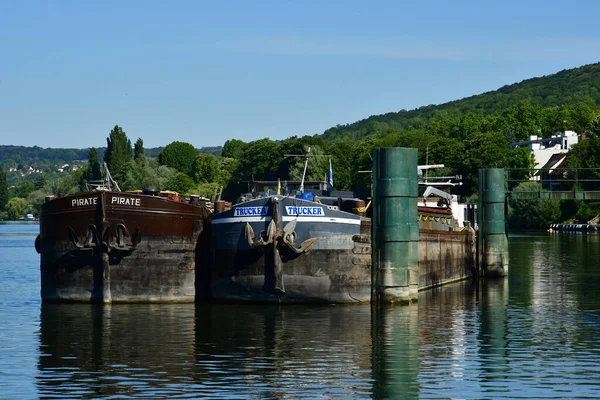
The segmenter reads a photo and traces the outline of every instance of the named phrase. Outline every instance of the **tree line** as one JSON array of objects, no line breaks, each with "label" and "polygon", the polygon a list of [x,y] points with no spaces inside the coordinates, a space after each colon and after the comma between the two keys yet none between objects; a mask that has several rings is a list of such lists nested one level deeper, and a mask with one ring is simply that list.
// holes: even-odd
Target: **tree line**
[{"label": "tree line", "polygon": [[[524,140],[534,133],[539,133],[544,121],[552,120],[561,121],[564,130],[576,124],[589,138],[577,144],[569,154],[566,167],[600,167],[600,111],[586,103],[545,108],[528,101],[523,101],[507,109],[499,116],[470,113],[452,118],[434,119],[420,129],[412,128],[398,131],[391,129],[355,140],[345,137],[328,140],[322,135],[298,137],[294,136],[281,141],[275,141],[268,138],[247,142],[234,138],[225,142],[219,155],[201,153],[189,143],[176,141],[166,145],[154,158],[146,156],[141,137],[132,145],[124,130],[118,124],[110,131],[102,158],[114,178],[124,190],[151,188],[203,195],[209,197],[223,186],[223,198],[234,201],[246,187],[242,182],[257,180],[299,180],[302,175],[303,159],[288,156],[302,154],[310,147],[311,153],[330,156],[311,159],[306,180],[325,180],[331,158],[336,189],[369,191],[371,176],[360,171],[371,170],[371,152],[376,147],[413,147],[418,149],[419,163],[444,164],[445,168],[435,171],[443,175],[462,175],[464,184],[455,191],[465,199],[476,197],[477,169],[493,167],[522,168],[510,178],[525,180],[533,174],[535,167],[533,157],[527,148],[508,149],[512,140]],[[36,176],[7,191],[5,171],[0,172],[0,212],[8,213],[7,217],[12,218],[28,211],[35,214],[47,194],[63,195],[86,189],[89,182],[103,179],[100,157],[97,148],[88,150],[88,164],[74,173],[52,179]],[[597,204],[564,204],[541,203],[547,210],[533,215],[545,216],[544,223],[579,215],[583,219],[598,211]],[[513,225],[522,227],[541,226],[542,223],[520,218]],[[516,201],[512,205],[523,215],[525,207]],[[589,171],[587,178],[600,178],[597,171]],[[557,128],[545,135],[560,134],[561,130]],[[536,209],[535,204],[528,204],[529,208]]]},{"label": "tree line", "polygon": [[[318,135],[289,138],[277,141],[266,138],[247,142],[239,139],[228,140],[220,147],[197,149],[190,143],[173,142],[157,149],[145,149],[140,137],[133,145],[121,127],[115,126],[108,135],[106,148],[88,149],[88,166],[66,176],[49,174],[29,177],[9,190],[4,198],[0,189],[0,210],[6,211],[7,199],[22,198],[35,213],[45,193],[64,194],[86,189],[88,182],[103,177],[99,159],[105,162],[123,190],[153,188],[210,196],[223,186],[223,198],[233,201],[246,187],[242,182],[256,180],[299,180],[302,174],[302,159],[288,156],[292,154],[304,154],[309,146],[312,154],[329,155],[310,160],[307,180],[325,180],[331,158],[335,189],[369,191],[371,175],[359,172],[371,169],[371,152],[376,147],[413,147],[418,149],[419,164],[444,164],[445,168],[433,172],[444,175],[462,175],[464,184],[455,190],[466,201],[477,197],[477,169],[492,167],[521,168],[509,177],[514,180],[526,180],[534,173],[534,160],[527,148],[508,148],[511,142],[527,140],[532,135],[543,137],[562,134],[566,130],[586,133],[588,139],[579,143],[569,154],[565,167],[600,168],[600,92],[600,64],[594,64],[504,87],[496,91],[440,105],[370,117],[350,125],[339,125]],[[577,218],[582,220],[599,211],[596,204],[536,203],[545,207],[544,211],[531,214],[544,216],[544,222]],[[511,224],[521,227],[543,226],[542,222],[518,217]],[[525,203],[512,202],[511,209],[524,215]],[[588,170],[580,178],[599,179],[599,172]],[[525,187],[536,183],[524,182]]]},{"label": "tree line", "polygon": [[[535,167],[533,157],[527,148],[509,149],[510,141],[527,139],[533,133],[544,135],[561,134],[559,127],[544,134],[540,127],[546,121],[561,121],[563,130],[576,126],[587,134],[588,139],[577,144],[569,154],[566,165],[572,167],[600,167],[600,110],[585,103],[544,108],[529,101],[523,101],[509,108],[497,116],[472,113],[445,119],[433,119],[422,128],[411,128],[398,131],[390,129],[355,140],[345,136],[328,141],[323,135],[298,137],[294,136],[281,141],[275,141],[268,138],[247,142],[234,138],[225,142],[219,155],[201,153],[189,143],[176,141],[166,145],[154,158],[146,156],[141,137],[133,145],[124,130],[118,124],[110,131],[102,157],[113,177],[124,190],[151,188],[176,191],[185,194],[197,194],[209,197],[222,187],[224,199],[234,201],[246,188],[243,181],[276,180],[299,180],[302,176],[303,159],[289,156],[304,154],[309,146],[312,154],[330,156],[311,159],[306,180],[326,180],[330,158],[332,162],[335,189],[369,191],[371,175],[358,172],[371,169],[371,152],[376,147],[413,147],[418,149],[419,163],[444,164],[445,168],[435,171],[443,175],[462,175],[464,184],[455,191],[465,199],[474,199],[476,195],[478,169],[493,167],[522,168],[510,178],[525,180],[533,174]],[[42,175],[29,179],[8,191],[4,169],[0,174],[0,211],[11,219],[28,211],[36,215],[47,194],[63,195],[86,189],[91,182],[103,179],[99,150],[92,148],[88,152],[88,164],[73,173],[50,180]],[[574,216],[586,218],[600,210],[595,204],[573,204],[563,205],[549,201],[538,203],[545,211],[531,214],[544,217],[543,224]],[[519,218],[512,224],[520,227],[541,226],[542,222]],[[535,204],[524,207],[522,201],[511,204],[518,213],[527,214],[524,208],[537,209]],[[597,171],[589,171],[583,178],[600,178]]]}]

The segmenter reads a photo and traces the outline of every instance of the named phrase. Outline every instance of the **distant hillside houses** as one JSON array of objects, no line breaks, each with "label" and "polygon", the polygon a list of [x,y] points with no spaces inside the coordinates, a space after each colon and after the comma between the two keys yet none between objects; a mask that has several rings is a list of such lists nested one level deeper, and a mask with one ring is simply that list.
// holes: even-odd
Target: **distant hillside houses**
[{"label": "distant hillside houses", "polygon": [[[60,173],[67,172],[74,172],[78,170],[84,166],[87,161],[85,160],[75,160],[71,163],[64,163],[57,166],[50,167],[46,167],[46,171],[56,169],[56,171]],[[16,173],[22,177],[36,173],[43,174],[45,169],[39,167],[18,165],[18,167],[10,167],[6,170],[10,173]]]},{"label": "distant hillside houses", "polygon": [[85,160],[75,160],[70,164],[66,163],[61,165],[57,170],[59,172],[74,172],[76,171],[83,166],[86,162]]},{"label": "distant hillside houses", "polygon": [[561,165],[565,161],[567,154],[572,147],[580,141],[585,139],[585,135],[579,135],[574,131],[566,130],[563,135],[554,135],[549,138],[540,138],[536,135],[532,135],[528,141],[515,142],[510,145],[511,149],[519,147],[528,147],[535,159],[535,168],[538,170],[530,180],[540,180],[541,176],[550,173]]},{"label": "distant hillside houses", "polygon": [[26,168],[24,168],[20,170],[14,167],[9,168],[9,172],[16,172],[21,176],[30,175],[34,173],[42,173],[44,172],[39,169],[34,169],[34,168],[30,166]]}]

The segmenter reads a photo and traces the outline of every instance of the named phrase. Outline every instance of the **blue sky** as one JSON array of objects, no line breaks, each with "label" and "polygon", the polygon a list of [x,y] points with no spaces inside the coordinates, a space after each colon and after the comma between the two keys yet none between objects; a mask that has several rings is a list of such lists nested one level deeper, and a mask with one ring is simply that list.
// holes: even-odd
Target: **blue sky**
[{"label": "blue sky", "polygon": [[116,124],[122,126],[133,143],[140,136],[146,147],[161,147],[175,140],[188,142],[197,147],[221,145],[232,137],[246,142],[266,137],[276,139],[320,133],[333,125],[349,123],[377,114],[441,103],[496,89],[504,85],[599,61],[600,33],[593,21],[600,11],[600,1],[506,1],[502,2],[462,1],[228,1],[216,2],[194,1],[18,1],[0,0],[0,144],[77,148],[105,146],[109,131]]}]

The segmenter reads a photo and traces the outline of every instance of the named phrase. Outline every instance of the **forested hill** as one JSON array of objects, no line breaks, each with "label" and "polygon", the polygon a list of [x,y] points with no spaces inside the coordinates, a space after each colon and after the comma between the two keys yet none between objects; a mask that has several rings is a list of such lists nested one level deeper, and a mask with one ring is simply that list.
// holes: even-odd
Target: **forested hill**
[{"label": "forested hill", "polygon": [[[82,149],[62,148],[44,148],[36,146],[31,147],[7,145],[0,145],[0,166],[7,169],[18,165],[42,167],[49,166],[53,167],[60,164],[71,163],[77,160],[88,160],[89,152],[89,148]],[[208,153],[217,155],[221,154],[222,146],[216,147],[204,147],[196,150],[200,153]],[[144,153],[149,157],[154,158],[165,147],[152,148],[144,149]],[[99,159],[102,161],[105,148],[97,148]]]},{"label": "forested hill", "polygon": [[580,103],[584,102],[594,106],[600,105],[600,62],[572,69],[564,70],[552,75],[528,79],[518,83],[504,86],[497,90],[437,105],[430,105],[411,110],[404,110],[371,116],[365,119],[346,125],[338,125],[327,130],[323,134],[323,139],[330,140],[346,137],[354,139],[359,139],[365,136],[392,130],[397,131],[409,128],[422,129],[430,119],[457,117],[472,112],[487,115],[498,115],[508,108],[524,100],[546,107]]}]

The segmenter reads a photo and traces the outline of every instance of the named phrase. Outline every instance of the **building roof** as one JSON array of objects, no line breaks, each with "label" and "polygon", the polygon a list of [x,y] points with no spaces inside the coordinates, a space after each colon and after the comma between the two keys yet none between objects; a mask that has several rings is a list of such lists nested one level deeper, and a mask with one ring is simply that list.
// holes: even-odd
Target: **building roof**
[{"label": "building roof", "polygon": [[558,153],[552,155],[549,159],[541,168],[541,169],[536,172],[534,176],[538,176],[544,173],[557,173],[556,169],[564,162],[568,153]]}]

